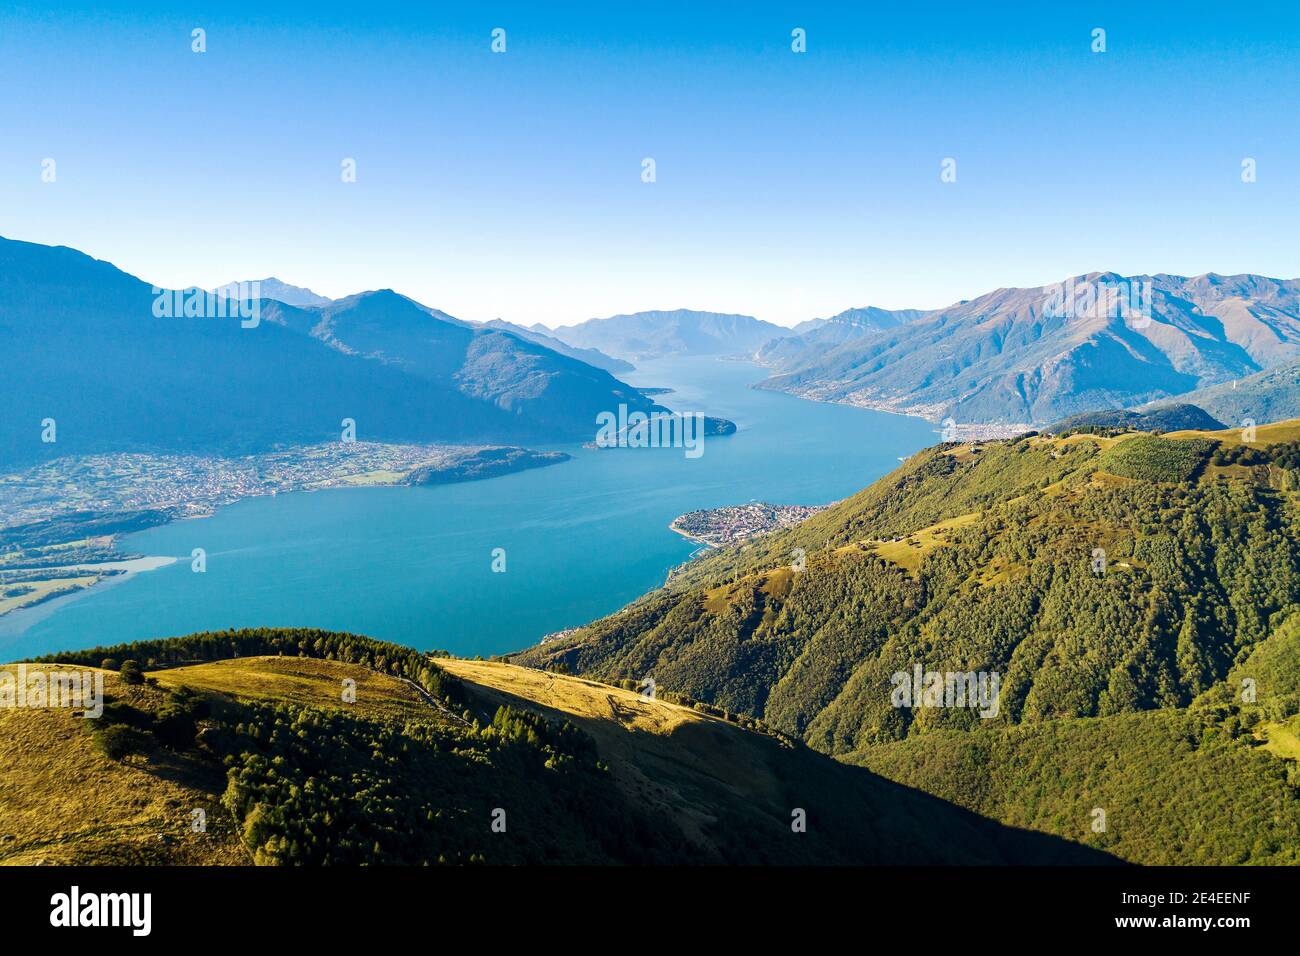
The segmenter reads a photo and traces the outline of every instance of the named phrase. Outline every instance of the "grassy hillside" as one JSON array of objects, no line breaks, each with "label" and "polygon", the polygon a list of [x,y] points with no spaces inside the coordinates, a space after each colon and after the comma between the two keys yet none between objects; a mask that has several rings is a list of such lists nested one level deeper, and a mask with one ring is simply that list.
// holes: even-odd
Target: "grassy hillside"
[{"label": "grassy hillside", "polygon": [[[220,767],[191,753],[161,751],[147,768],[137,757],[107,758],[84,721],[65,710],[0,708],[0,758],[6,771],[0,777],[0,863],[9,865],[109,863],[211,865],[248,863],[251,857],[238,840],[235,823],[221,808],[219,798],[225,778]],[[126,685],[114,672],[105,676],[105,694],[120,706],[151,712],[160,709],[167,695],[156,687]],[[192,810],[205,810],[209,823],[206,834],[192,833]]]},{"label": "grassy hillside", "polygon": [[[448,660],[351,635],[297,630],[224,632],[62,655],[63,667],[136,660],[150,666],[137,684],[110,673],[106,714],[96,722],[45,710],[0,711],[22,759],[0,793],[0,861],[310,864],[406,863],[1097,863],[1111,858],[1060,840],[1011,829],[768,733],[745,729],[705,709],[647,697],[623,688],[503,664]],[[208,808],[208,833],[190,834],[190,809]],[[74,757],[82,775],[70,779],[58,770]],[[807,831],[791,829],[797,812]],[[492,829],[499,811],[506,829]]]},{"label": "grassy hillside", "polygon": [[[915,455],[889,477],[794,528],[710,555],[617,614],[517,656],[518,662],[611,680],[653,678],[659,685],[756,718],[811,745],[1015,826],[1045,831],[1147,862],[1202,861],[1289,862],[1300,833],[1295,770],[1281,758],[1300,754],[1293,673],[1283,693],[1244,711],[1230,699],[1207,705],[1249,666],[1284,657],[1271,648],[1291,632],[1282,626],[1300,609],[1300,556],[1296,549],[1300,425],[1294,422],[1261,427],[1256,442],[1243,444],[1240,432],[1043,436],[979,445],[945,445]],[[1000,678],[999,712],[987,720],[968,707],[900,708],[891,697],[894,677],[919,665],[928,670],[995,673]],[[1108,806],[1113,825],[1105,834],[1091,834],[1088,810]]]},{"label": "grassy hillside", "polygon": [[[1294,461],[1288,443],[1251,448],[1258,464],[1211,466],[1221,440],[1231,448],[1232,434],[1190,433],[1177,437],[1079,435],[929,449],[865,491],[792,529],[711,555],[617,614],[518,656],[535,666],[561,665],[603,679],[652,678],[693,697],[746,713],[835,754],[970,719],[970,711],[910,713],[891,706],[889,676],[919,663],[946,670],[999,672],[1005,681],[1001,722],[1016,723],[1062,715],[1089,716],[1185,704],[1227,673],[1300,598],[1300,558],[1295,551]],[[1105,551],[1105,573],[1093,573],[1092,556]],[[1260,434],[1286,438],[1295,428],[1275,426]],[[807,568],[793,571],[802,549]]]}]

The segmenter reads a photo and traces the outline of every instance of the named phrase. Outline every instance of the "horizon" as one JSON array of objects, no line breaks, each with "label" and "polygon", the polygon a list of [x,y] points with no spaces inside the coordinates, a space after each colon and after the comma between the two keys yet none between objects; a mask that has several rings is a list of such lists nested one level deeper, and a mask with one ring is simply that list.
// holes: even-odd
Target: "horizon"
[{"label": "horizon", "polygon": [[[1169,274],[1285,274],[1300,250],[1284,210],[1300,201],[1300,133],[1277,123],[1300,76],[1300,12],[1274,11],[1264,40],[1254,10],[1125,9],[969,11],[951,3],[920,11],[821,10],[793,15],[770,3],[737,15],[674,4],[654,15],[574,4],[557,13],[509,3],[491,11],[227,8],[219,16],[109,2],[94,17],[17,7],[0,14],[0,71],[12,93],[1,111],[12,147],[0,160],[4,230],[76,248],[166,288],[213,287],[268,270],[331,298],[389,286],[464,319],[556,327],[654,302],[687,302],[697,310],[752,315],[785,327],[854,307],[938,309],[990,288],[1038,288],[1075,272],[1072,264],[1103,262],[1130,276],[1157,258]],[[1214,137],[1199,136],[1187,116],[1216,116]],[[205,29],[205,52],[192,52],[191,30]],[[505,52],[490,49],[495,28],[507,30]],[[792,29],[806,30],[805,53],[792,50]],[[944,160],[955,159],[955,182],[940,181]],[[643,159],[655,159],[655,181],[642,182]],[[355,161],[355,182],[342,182],[341,162]],[[1095,28],[1105,30],[1105,52],[1093,52]],[[43,182],[44,162],[54,160],[57,178]]]},{"label": "horizon", "polygon": [[[109,265],[157,288],[173,292],[198,289],[211,293],[241,283],[276,281],[286,286],[323,296],[335,302],[354,297],[384,292],[390,292],[415,301],[419,305],[439,311],[459,320],[466,320],[465,316],[444,308],[436,301],[426,301],[390,285],[382,285],[337,295],[329,295],[314,287],[287,280],[274,273],[255,279],[232,279],[210,286],[191,284],[180,286],[165,286],[154,283],[147,277],[132,273],[110,258],[100,258],[66,243],[46,243],[0,235],[0,240],[26,242],[51,248],[67,248]],[[993,287],[935,307],[905,306],[891,307],[892,311],[912,309],[916,311],[942,311],[984,296],[1006,291],[1050,288],[1054,285],[1091,276],[1115,275],[1126,280],[1163,277],[1187,281],[1209,277],[1229,279],[1251,276],[1281,283],[1300,281],[1300,275],[1289,277],[1256,272],[1226,273],[1213,270],[1194,274],[1175,273],[1166,271],[1126,273],[1096,269],[1062,276],[1050,282],[1032,285]],[[847,311],[875,308],[886,309],[873,303],[846,306],[826,315],[808,316],[785,325],[765,316],[722,309],[700,309],[687,304],[669,308],[649,307],[622,310],[603,315],[560,321],[528,323],[525,327],[539,324],[551,330],[619,317],[652,313],[692,312],[745,317],[789,328],[804,321],[828,319]],[[487,319],[467,319],[480,324],[504,319],[499,316]]]}]

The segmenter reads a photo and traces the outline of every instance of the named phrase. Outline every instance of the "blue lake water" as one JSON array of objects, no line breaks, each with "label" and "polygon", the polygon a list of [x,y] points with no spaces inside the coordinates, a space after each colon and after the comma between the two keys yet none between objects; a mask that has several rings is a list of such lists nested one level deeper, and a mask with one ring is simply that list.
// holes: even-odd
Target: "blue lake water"
[{"label": "blue lake water", "polygon": [[[352,488],[248,499],[228,506],[209,518],[177,522],[123,538],[123,551],[183,557],[183,561],[0,619],[0,659],[211,629],[246,626],[313,626],[361,633],[418,647],[485,656],[527,647],[548,632],[589,622],[663,583],[667,570],[686,559],[697,546],[668,529],[671,519],[689,510],[760,500],[778,503],[820,504],[846,497],[899,465],[898,459],[938,440],[932,425],[918,419],[812,402],[748,387],[768,373],[747,363],[696,358],[644,362],[625,378],[633,384],[674,388],[660,400],[675,410],[728,417],[739,425],[736,435],[706,439],[702,457],[688,460],[682,449],[591,449],[556,445],[575,456],[569,463],[488,480],[431,488]],[[207,551],[207,572],[193,574],[188,555],[200,546]],[[505,548],[506,573],[492,572],[492,551]]]}]

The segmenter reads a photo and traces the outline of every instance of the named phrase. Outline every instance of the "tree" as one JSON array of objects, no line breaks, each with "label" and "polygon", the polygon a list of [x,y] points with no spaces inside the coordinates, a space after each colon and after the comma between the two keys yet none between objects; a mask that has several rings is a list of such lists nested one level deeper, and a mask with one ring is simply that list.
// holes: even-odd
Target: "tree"
[{"label": "tree", "polygon": [[123,662],[120,673],[122,679],[126,684],[137,685],[144,683],[144,675],[138,662],[134,660],[127,660]]}]

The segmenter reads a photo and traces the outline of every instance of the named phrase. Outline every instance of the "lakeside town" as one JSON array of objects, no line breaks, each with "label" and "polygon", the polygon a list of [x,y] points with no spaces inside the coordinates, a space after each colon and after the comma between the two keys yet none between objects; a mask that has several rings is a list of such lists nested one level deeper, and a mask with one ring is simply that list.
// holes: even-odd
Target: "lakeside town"
[{"label": "lakeside town", "polygon": [[233,458],[135,453],[63,456],[25,470],[0,475],[0,616],[69,595],[109,579],[160,566],[173,560],[123,553],[117,549],[118,536],[173,520],[211,515],[221,506],[248,497],[336,487],[439,484],[485,478],[568,460],[562,452],[538,452],[510,446],[410,445],[363,442],[334,442]]},{"label": "lakeside town", "polygon": [[724,547],[757,535],[768,533],[797,524],[830,506],[778,505],[758,502],[741,505],[691,511],[676,518],[669,526],[672,530],[690,539],[714,547]]},{"label": "lakeside town", "polygon": [[445,480],[464,480],[564,460],[565,456],[494,446],[395,444],[354,441],[293,447],[261,454],[229,458],[211,456],[134,453],[64,456],[30,468],[0,476],[0,542],[5,529],[82,512],[168,511],[175,518],[208,516],[221,506],[246,497],[334,487],[434,482],[438,474]]}]

